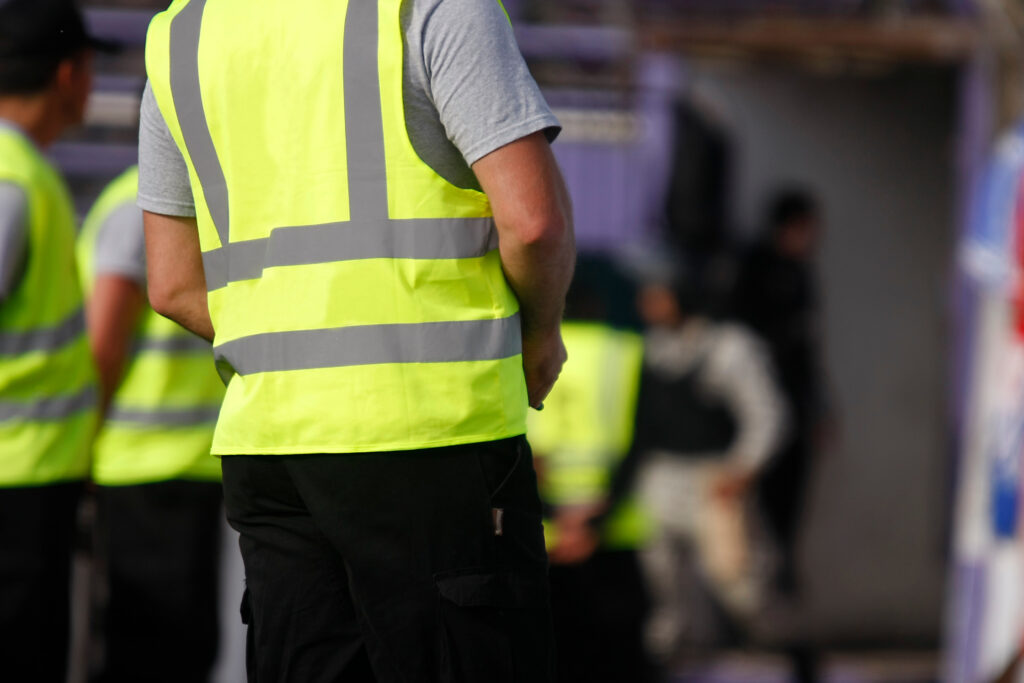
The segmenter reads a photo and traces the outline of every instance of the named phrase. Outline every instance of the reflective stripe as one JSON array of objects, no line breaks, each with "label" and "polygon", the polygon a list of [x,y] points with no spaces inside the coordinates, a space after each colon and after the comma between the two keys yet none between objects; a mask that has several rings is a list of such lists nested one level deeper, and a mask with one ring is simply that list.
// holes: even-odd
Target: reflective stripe
[{"label": "reflective stripe", "polygon": [[107,416],[107,421],[149,426],[176,427],[185,427],[212,424],[217,421],[220,410],[219,406],[204,406],[192,408],[172,409],[137,410],[112,407]]},{"label": "reflective stripe", "polygon": [[[349,0],[345,24],[343,58],[343,79],[350,216],[350,220],[362,222],[389,218],[383,124],[381,104],[378,53],[378,22],[379,2],[372,0]],[[369,225],[360,224],[361,228],[370,229]]]},{"label": "reflective stripe", "polygon": [[212,348],[211,343],[197,336],[190,335],[165,338],[146,338],[138,339],[133,343],[132,353],[147,352],[178,353],[197,353],[210,352]]},{"label": "reflective stripe", "polygon": [[224,343],[214,348],[215,356],[221,364],[227,364],[239,375],[269,372],[391,363],[430,363],[495,360],[512,357],[521,353],[520,319],[517,314],[505,319],[405,324],[376,325],[258,334]]},{"label": "reflective stripe", "polygon": [[77,395],[61,397],[54,397],[30,402],[0,401],[0,422],[9,421],[52,421],[65,419],[96,406],[96,392],[94,387],[88,387]]},{"label": "reflective stripe", "polygon": [[75,340],[85,332],[85,319],[83,309],[78,309],[67,318],[54,327],[31,330],[22,332],[0,331],[0,355],[15,355],[33,352],[54,352]]},{"label": "reflective stripe", "polygon": [[480,258],[498,246],[497,233],[491,218],[436,219],[381,220],[370,223],[334,223],[322,225],[274,229],[269,238],[237,242],[203,254],[204,269],[207,275],[207,287],[211,292],[231,282],[260,278],[265,268],[377,258],[434,259]]},{"label": "reflective stripe", "polygon": [[210,131],[202,100],[199,69],[199,47],[202,20],[207,0],[191,0],[172,21],[170,28],[170,78],[171,94],[186,147],[200,182],[207,206],[222,244],[227,244],[229,240],[229,211],[228,192],[225,178]]}]

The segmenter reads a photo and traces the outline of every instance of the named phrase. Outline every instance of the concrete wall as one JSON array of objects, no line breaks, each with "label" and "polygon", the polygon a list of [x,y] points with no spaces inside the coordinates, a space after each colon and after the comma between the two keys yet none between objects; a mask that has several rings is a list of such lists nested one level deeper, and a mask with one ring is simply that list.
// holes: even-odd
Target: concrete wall
[{"label": "concrete wall", "polygon": [[951,70],[906,70],[879,76],[838,78],[754,68],[696,66],[691,73],[691,94],[718,116],[736,137],[736,223],[755,225],[766,193],[780,182],[794,181],[812,188],[822,199],[829,223],[820,266],[824,292],[827,356],[840,422],[839,442],[824,455],[815,481],[803,558],[809,581],[807,618],[816,635],[828,640],[910,644],[938,639],[943,605],[948,444],[946,421],[947,355],[949,345],[948,282],[955,229],[955,77]]}]

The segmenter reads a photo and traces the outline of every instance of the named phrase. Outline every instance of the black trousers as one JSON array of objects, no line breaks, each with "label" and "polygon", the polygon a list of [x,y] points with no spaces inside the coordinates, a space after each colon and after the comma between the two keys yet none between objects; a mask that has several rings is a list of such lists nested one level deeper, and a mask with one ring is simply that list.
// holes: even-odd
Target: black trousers
[{"label": "black trousers", "polygon": [[39,683],[64,683],[67,668],[70,624],[70,571],[81,483],[72,483],[31,488],[0,489],[0,676],[3,680]]},{"label": "black trousers", "polygon": [[260,683],[547,683],[554,680],[550,611],[540,504],[530,450],[523,437],[490,443],[407,452],[282,457],[234,456],[222,459],[228,521],[238,530],[248,585],[242,615],[248,625],[248,680]]},{"label": "black trousers", "polygon": [[774,456],[765,469],[758,484],[760,502],[766,524],[778,543],[780,553],[779,588],[785,592],[792,593],[799,591],[799,580],[797,568],[797,558],[799,535],[802,530],[802,518],[809,489],[808,485],[814,457],[812,441],[805,429],[793,436],[778,454]]},{"label": "black trousers", "polygon": [[645,651],[643,639],[643,629],[648,609],[648,601],[636,552],[623,549],[619,551],[599,551],[585,562],[577,565],[553,565],[550,573],[554,619],[558,657],[559,683],[646,683],[655,679],[656,673]]},{"label": "black trousers", "polygon": [[101,609],[100,628],[103,646],[102,671],[95,680],[105,683],[207,683],[218,651],[218,587],[223,510],[221,485],[216,482],[171,481],[120,487],[100,487],[97,493],[100,561],[108,590],[105,609]]}]

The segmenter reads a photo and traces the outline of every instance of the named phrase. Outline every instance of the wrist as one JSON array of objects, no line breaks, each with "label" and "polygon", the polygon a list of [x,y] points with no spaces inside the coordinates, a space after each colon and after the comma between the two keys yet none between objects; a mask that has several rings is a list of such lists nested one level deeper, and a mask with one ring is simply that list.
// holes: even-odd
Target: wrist
[{"label": "wrist", "polygon": [[522,336],[527,339],[539,341],[548,340],[560,336],[561,332],[561,316],[547,320],[539,320],[529,316],[523,315],[522,320]]}]

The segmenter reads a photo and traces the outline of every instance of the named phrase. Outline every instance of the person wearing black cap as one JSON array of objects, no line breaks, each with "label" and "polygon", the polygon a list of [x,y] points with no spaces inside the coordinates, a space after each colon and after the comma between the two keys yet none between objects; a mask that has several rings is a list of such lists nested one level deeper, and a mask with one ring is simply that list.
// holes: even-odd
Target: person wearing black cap
[{"label": "person wearing black cap", "polygon": [[81,122],[91,84],[91,56],[94,48],[107,46],[89,36],[75,4],[56,0],[0,0],[0,654],[3,680],[39,683],[63,681],[66,675],[69,626],[69,572],[74,521],[81,484],[88,470],[88,452],[96,423],[95,377],[85,332],[82,299],[76,267],[74,212],[65,183],[41,152],[67,128]]}]

